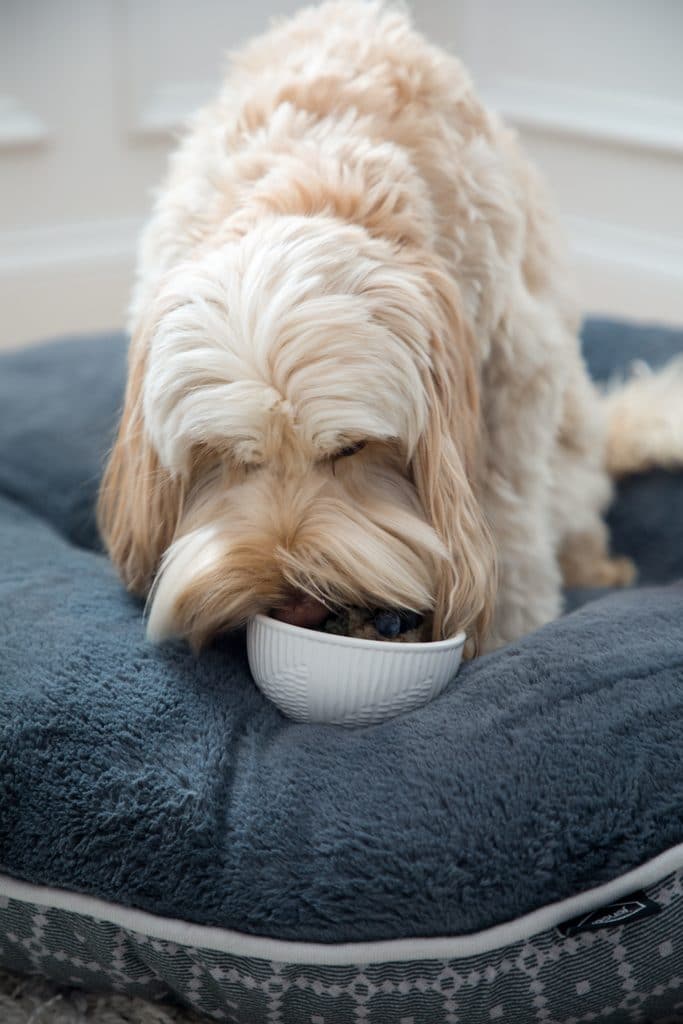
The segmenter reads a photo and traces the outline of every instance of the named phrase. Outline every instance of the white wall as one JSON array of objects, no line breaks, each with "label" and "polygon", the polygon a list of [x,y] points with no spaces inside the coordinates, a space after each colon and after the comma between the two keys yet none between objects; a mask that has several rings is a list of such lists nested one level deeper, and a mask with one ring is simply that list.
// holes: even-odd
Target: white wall
[{"label": "white wall", "polygon": [[[132,275],[135,240],[181,118],[216,89],[224,53],[264,25],[271,14],[296,10],[295,0],[0,0],[0,306],[3,312],[0,348],[65,331],[122,324]],[[519,127],[530,153],[546,172],[567,221],[586,309],[683,323],[683,62],[679,53],[683,32],[683,4],[673,0],[514,0],[413,0],[416,20],[432,37],[462,55],[482,94]]]},{"label": "white wall", "polygon": [[683,324],[683,4],[676,0],[497,0],[438,0],[425,6],[428,25],[436,32],[448,21],[447,33],[471,71],[482,96],[519,128],[527,149],[551,183],[573,246],[584,308]]}]

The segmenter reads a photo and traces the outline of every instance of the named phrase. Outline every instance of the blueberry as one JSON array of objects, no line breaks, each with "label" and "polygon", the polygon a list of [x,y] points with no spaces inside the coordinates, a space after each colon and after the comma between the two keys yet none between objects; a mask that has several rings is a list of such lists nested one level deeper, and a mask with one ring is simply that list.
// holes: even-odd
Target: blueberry
[{"label": "blueberry", "polygon": [[386,638],[391,639],[399,635],[401,631],[401,621],[399,613],[395,611],[383,610],[376,613],[374,619],[374,624],[375,628],[380,635]]},{"label": "blueberry", "polygon": [[400,632],[406,632],[418,628],[422,622],[422,616],[416,612],[409,610],[403,610],[399,613],[401,626]]}]

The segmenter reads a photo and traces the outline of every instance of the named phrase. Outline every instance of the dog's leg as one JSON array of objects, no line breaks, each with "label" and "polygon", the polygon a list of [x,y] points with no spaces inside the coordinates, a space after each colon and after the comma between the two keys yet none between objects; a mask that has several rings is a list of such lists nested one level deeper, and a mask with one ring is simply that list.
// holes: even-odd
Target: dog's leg
[{"label": "dog's leg", "polygon": [[560,540],[558,554],[565,587],[614,587],[630,585],[636,577],[635,566],[629,558],[611,556],[609,549],[609,533],[602,517],[611,497],[612,490],[605,464],[605,416],[600,397],[587,376],[582,365],[576,362],[564,397],[563,417],[554,458],[553,514],[558,527]]},{"label": "dog's leg", "polygon": [[[483,646],[484,651],[489,651],[514,640],[555,618],[561,612],[561,576],[555,555],[553,539],[546,514],[547,500],[539,500],[533,510],[528,505],[521,514],[510,508],[504,510],[499,506],[493,520],[493,528],[499,542],[499,587],[491,629]],[[520,495],[519,502],[526,506],[526,498]]]},{"label": "dog's leg", "polygon": [[635,574],[630,560],[610,557],[608,531],[601,517],[611,497],[611,483],[604,465],[605,422],[603,406],[582,362],[576,337],[564,322],[549,323],[546,315],[542,320],[529,317],[513,331],[509,323],[503,340],[494,339],[493,356],[485,372],[484,389],[487,455],[483,492],[484,505],[496,539],[501,578],[491,632],[485,646],[489,650],[512,640],[558,616],[562,605],[562,584],[587,586],[624,585],[631,582]]},{"label": "dog's leg", "polygon": [[484,646],[487,651],[513,640],[559,615],[561,608],[561,576],[556,553],[556,536],[552,514],[553,457],[560,416],[563,386],[558,339],[542,342],[541,325],[526,323],[512,327],[509,323],[502,338],[493,340],[492,355],[483,373],[483,410],[486,427],[486,461],[483,478],[482,501],[495,538],[498,557],[499,581],[492,626]]},{"label": "dog's leg", "polygon": [[636,574],[635,566],[631,559],[620,556],[614,557],[609,554],[608,531],[604,523],[598,521],[592,531],[569,534],[564,540],[560,549],[559,558],[565,587],[617,587],[628,586],[635,580]]}]

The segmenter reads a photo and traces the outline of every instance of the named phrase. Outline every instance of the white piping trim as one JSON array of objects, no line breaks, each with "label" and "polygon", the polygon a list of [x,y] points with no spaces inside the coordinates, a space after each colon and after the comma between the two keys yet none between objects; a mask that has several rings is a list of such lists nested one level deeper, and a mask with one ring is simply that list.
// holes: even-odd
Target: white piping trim
[{"label": "white piping trim", "polygon": [[467,957],[482,954],[531,937],[583,913],[588,912],[638,889],[647,888],[683,866],[683,842],[638,867],[605,884],[564,900],[548,905],[512,921],[470,935],[432,938],[414,938],[333,944],[313,943],[273,939],[161,917],[147,912],[110,903],[95,897],[20,881],[0,874],[0,896],[79,914],[157,939],[180,945],[269,961],[297,964],[340,966]]}]

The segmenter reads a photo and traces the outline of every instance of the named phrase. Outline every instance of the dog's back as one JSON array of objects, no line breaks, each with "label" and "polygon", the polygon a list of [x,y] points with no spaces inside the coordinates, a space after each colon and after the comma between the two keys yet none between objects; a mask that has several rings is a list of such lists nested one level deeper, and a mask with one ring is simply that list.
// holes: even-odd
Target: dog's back
[{"label": "dog's back", "polygon": [[[219,99],[198,114],[173,160],[142,247],[138,295],[132,312],[144,306],[160,270],[243,230],[268,211],[308,215],[331,213],[363,225],[371,233],[428,246],[446,260],[458,280],[467,312],[485,337],[500,314],[502,287],[526,246],[525,266],[538,292],[552,279],[556,260],[555,229],[546,216],[529,220],[528,192],[539,202],[539,182],[517,152],[513,137],[479,101],[462,63],[425,41],[403,13],[377,2],[337,1],[305,9],[258,38],[233,59]],[[529,233],[539,234],[538,244],[530,244]]]},{"label": "dog's back", "polygon": [[[219,98],[196,117],[171,166],[143,241],[132,318],[131,369],[124,418],[102,492],[101,523],[111,553],[129,587],[145,594],[155,579],[157,633],[182,632],[198,640],[264,609],[286,605],[292,589],[324,603],[433,608],[436,633],[465,628],[489,647],[514,638],[555,616],[561,606],[562,563],[582,575],[610,566],[601,512],[609,496],[600,405],[580,359],[576,312],[563,244],[542,185],[509,131],[480,103],[462,65],[416,33],[405,15],[376,2],[343,1],[305,10],[256,40],[234,59]],[[501,569],[496,576],[493,535]]]}]

